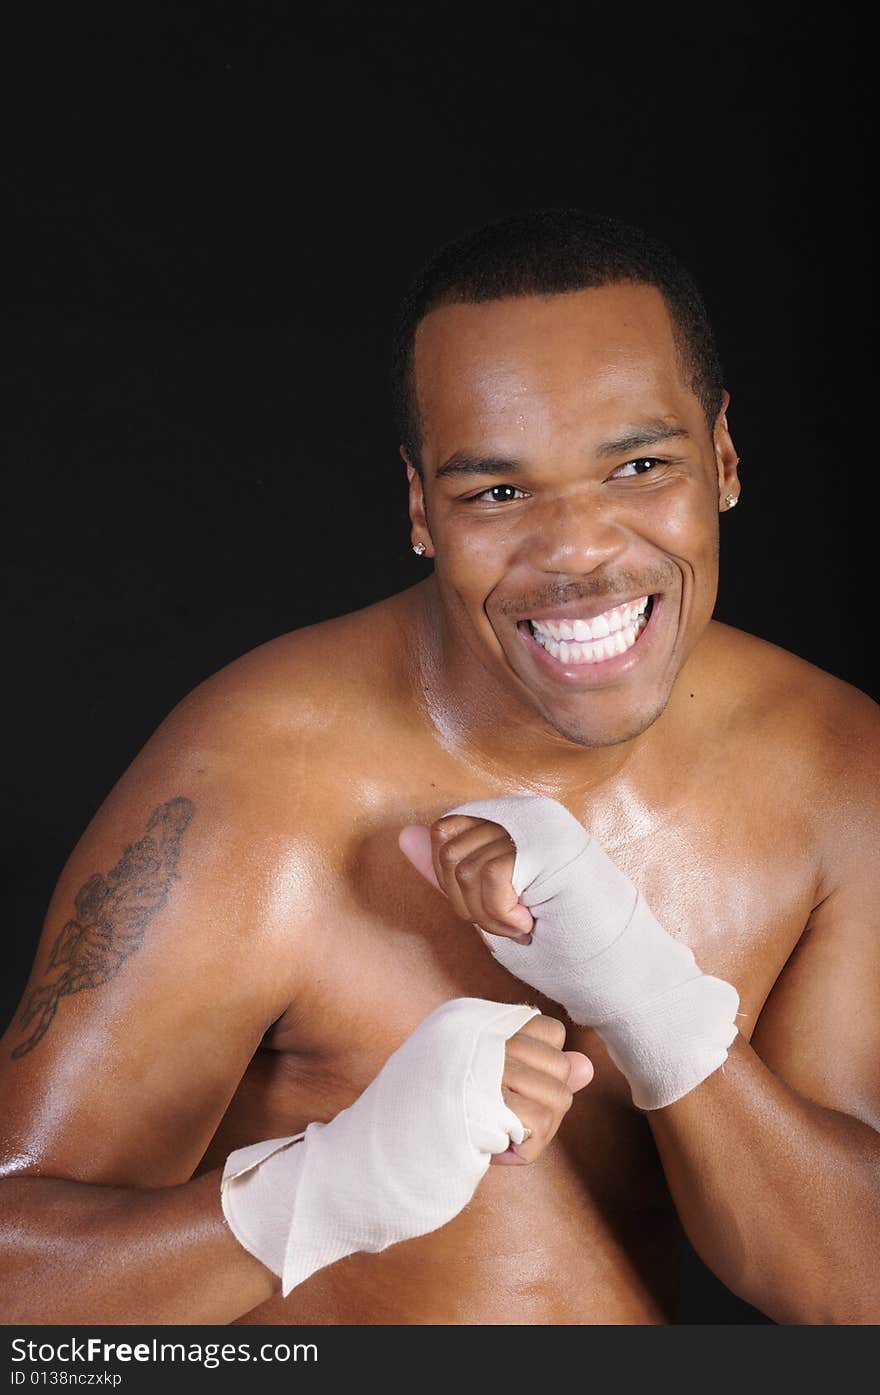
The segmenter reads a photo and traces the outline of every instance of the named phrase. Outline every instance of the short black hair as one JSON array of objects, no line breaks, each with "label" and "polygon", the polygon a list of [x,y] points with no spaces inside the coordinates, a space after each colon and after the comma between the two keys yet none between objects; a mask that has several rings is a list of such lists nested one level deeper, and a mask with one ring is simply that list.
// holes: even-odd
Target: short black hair
[{"label": "short black hair", "polygon": [[716,342],[703,301],[691,276],[666,247],[641,230],[611,218],[594,215],[575,209],[546,209],[515,215],[486,225],[441,248],[421,272],[403,299],[393,338],[391,388],[398,438],[421,473],[421,430],[414,378],[414,342],[419,323],[433,309],[451,303],[476,303],[510,297],[556,294],[620,283],[653,285],[662,293],[671,316],[676,343],[689,384],[702,405],[711,430],[722,402],[723,380]]}]

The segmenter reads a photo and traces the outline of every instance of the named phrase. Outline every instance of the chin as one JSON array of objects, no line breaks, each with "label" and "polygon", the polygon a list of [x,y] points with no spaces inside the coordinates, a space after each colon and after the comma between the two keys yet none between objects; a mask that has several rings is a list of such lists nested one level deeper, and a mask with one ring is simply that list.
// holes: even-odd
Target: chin
[{"label": "chin", "polygon": [[631,741],[648,729],[663,713],[670,697],[668,693],[653,704],[636,712],[630,710],[599,719],[596,714],[563,713],[542,711],[543,718],[559,736],[571,744],[594,748],[613,746]]}]

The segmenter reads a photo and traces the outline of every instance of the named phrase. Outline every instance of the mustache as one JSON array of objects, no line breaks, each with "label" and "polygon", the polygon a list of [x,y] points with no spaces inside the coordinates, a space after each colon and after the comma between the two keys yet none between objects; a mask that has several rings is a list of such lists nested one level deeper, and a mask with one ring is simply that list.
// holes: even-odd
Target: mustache
[{"label": "mustache", "polygon": [[547,609],[553,606],[608,597],[629,597],[653,593],[665,589],[674,579],[674,568],[657,566],[638,573],[621,570],[598,575],[557,582],[522,597],[506,598],[498,605],[499,612],[506,617],[522,617],[540,609]]}]

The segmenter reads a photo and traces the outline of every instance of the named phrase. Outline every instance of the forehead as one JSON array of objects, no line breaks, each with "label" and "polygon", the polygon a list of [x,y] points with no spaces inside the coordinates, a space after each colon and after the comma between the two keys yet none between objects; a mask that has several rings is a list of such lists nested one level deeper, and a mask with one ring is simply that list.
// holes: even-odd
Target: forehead
[{"label": "forehead", "polygon": [[415,342],[415,381],[425,447],[465,434],[473,444],[488,435],[557,430],[595,420],[597,428],[635,410],[655,416],[690,414],[699,406],[683,376],[669,313],[661,293],[653,286],[623,284],[548,296],[527,296],[474,304],[452,304],[432,310],[419,325]]}]

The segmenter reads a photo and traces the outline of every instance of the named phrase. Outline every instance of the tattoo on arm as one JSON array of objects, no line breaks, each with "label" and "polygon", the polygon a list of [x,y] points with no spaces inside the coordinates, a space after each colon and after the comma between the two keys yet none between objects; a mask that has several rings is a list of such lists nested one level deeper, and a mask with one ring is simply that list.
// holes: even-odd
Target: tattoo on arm
[{"label": "tattoo on arm", "polygon": [[66,922],[54,943],[45,975],[60,969],[61,975],[30,993],[20,1023],[24,1029],[37,1022],[31,1034],[12,1051],[15,1060],[30,1052],[46,1033],[64,996],[99,987],[115,975],[124,961],[140,948],[147,926],[166,903],[172,882],[176,880],[182,837],[195,812],[195,804],[180,795],[159,806],[150,817],[144,836],[136,844],[126,846],[120,859],[107,876],[95,872],[75,896],[75,917]]}]

